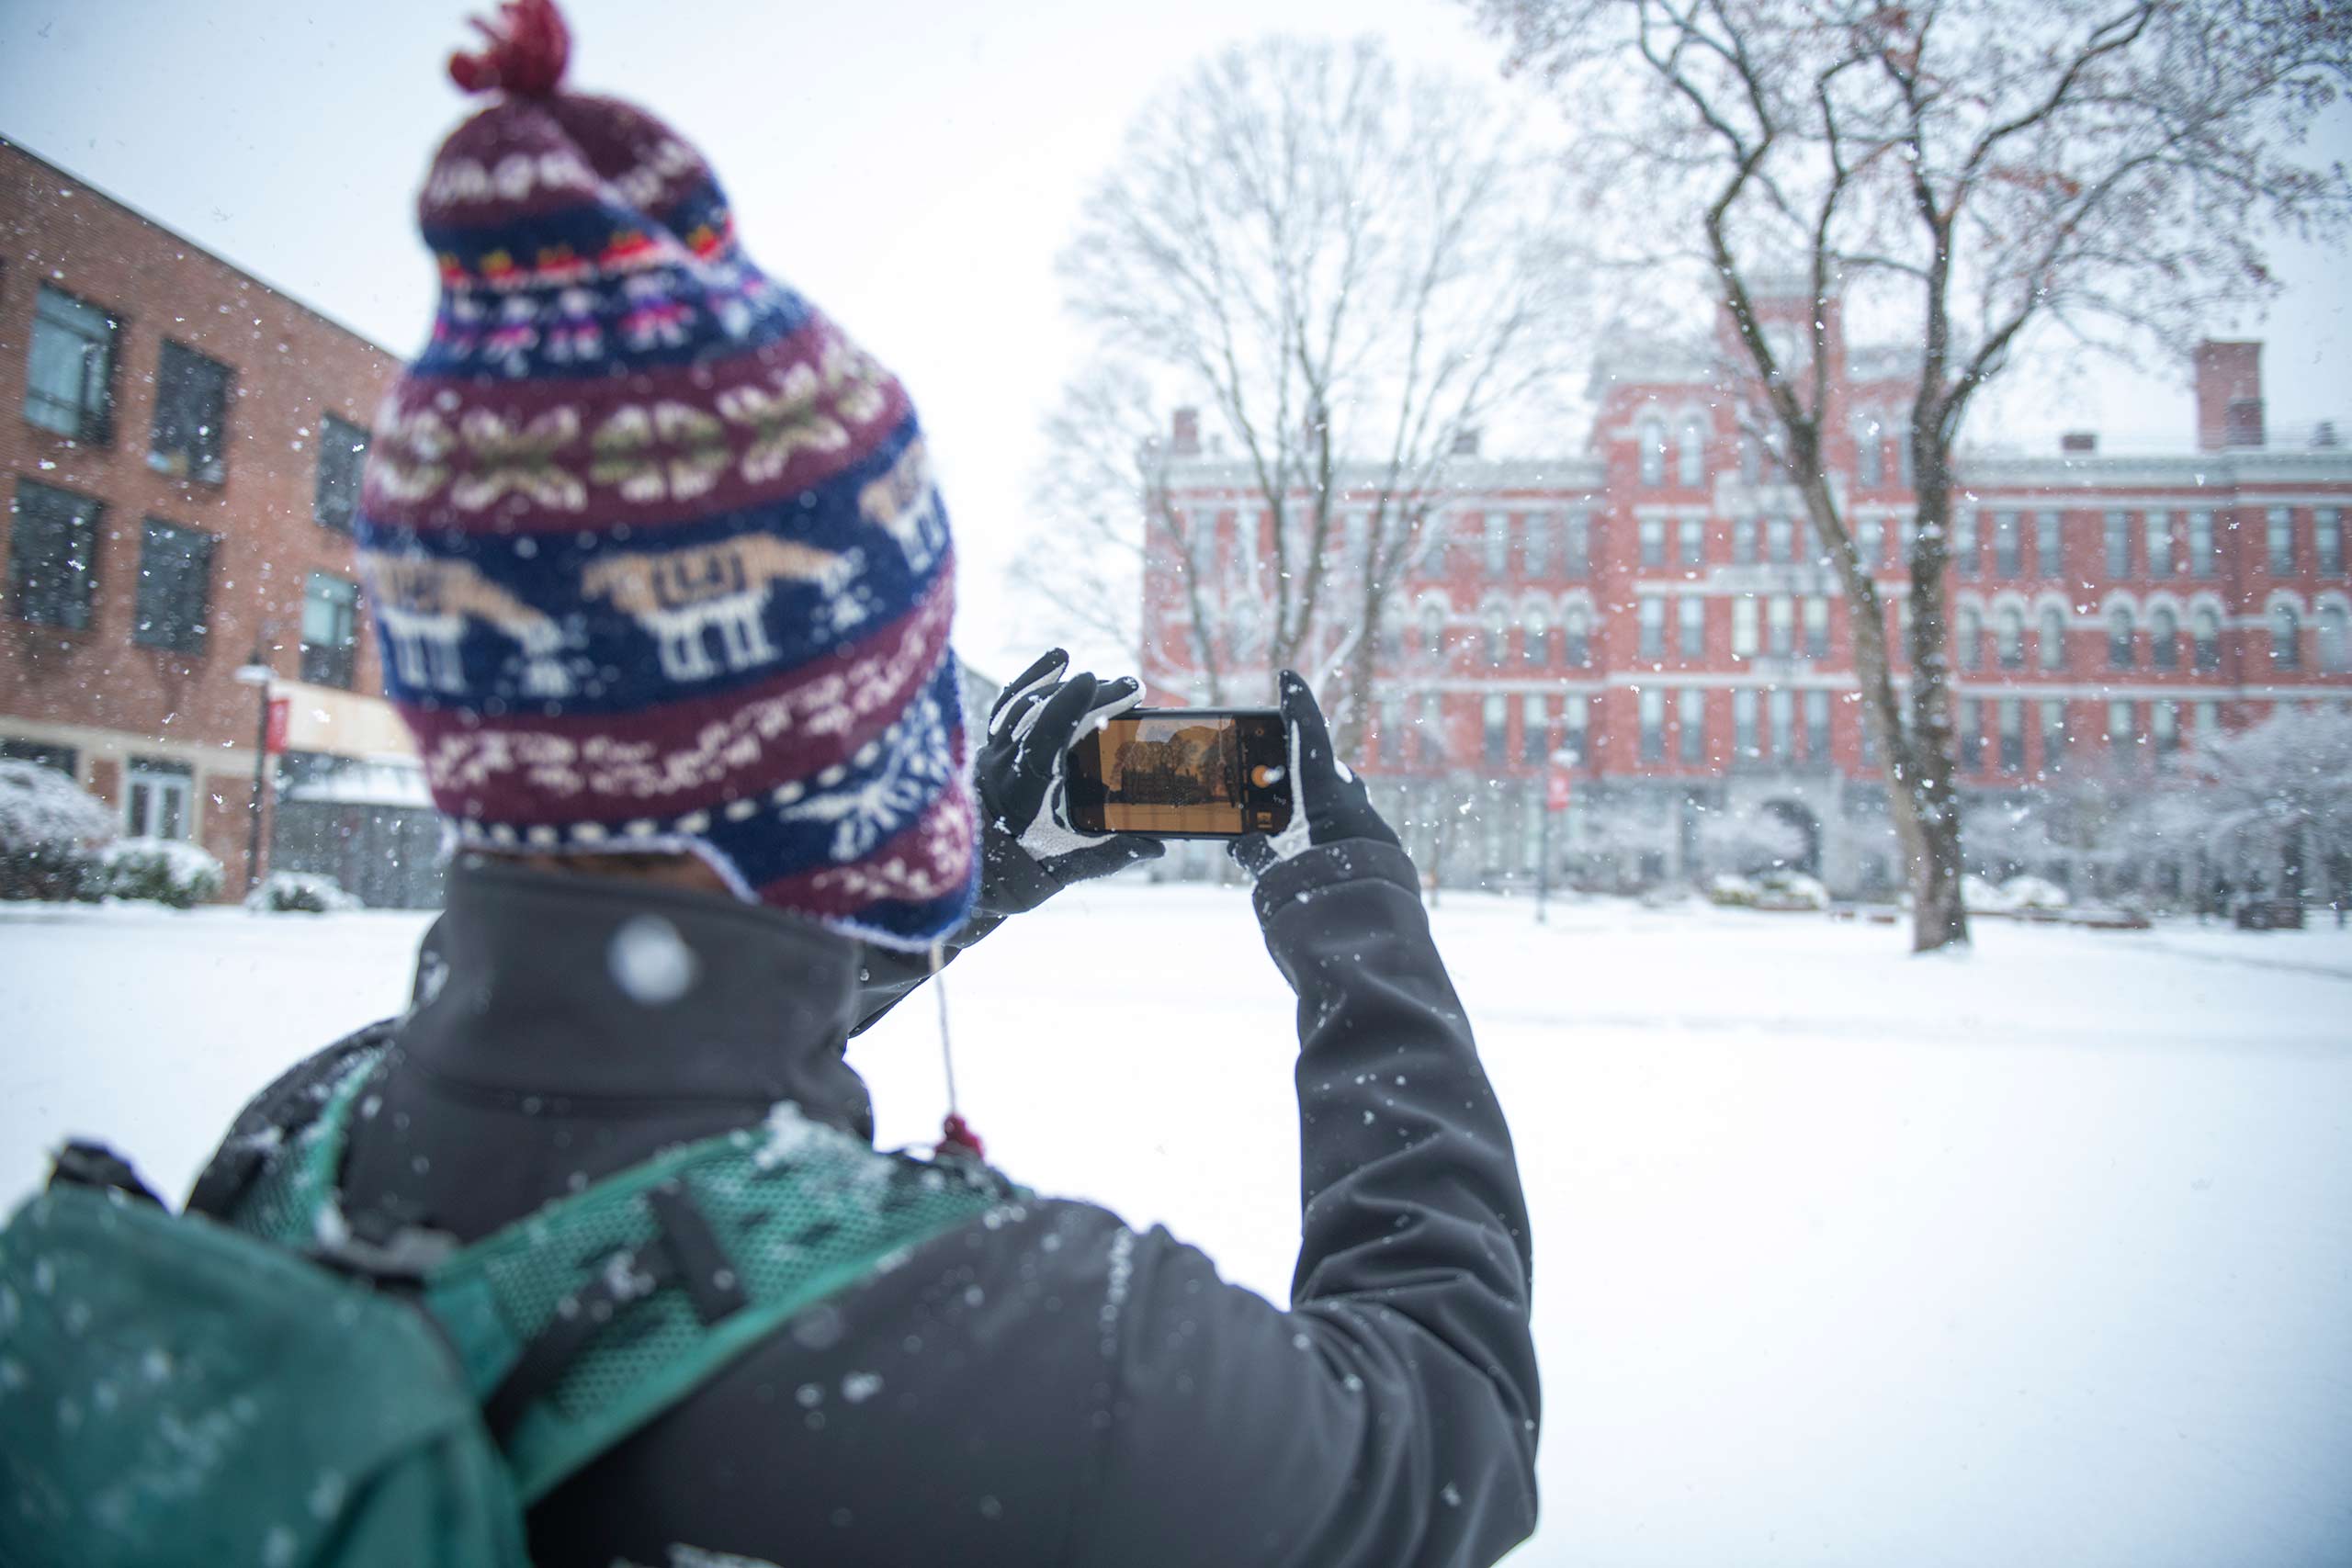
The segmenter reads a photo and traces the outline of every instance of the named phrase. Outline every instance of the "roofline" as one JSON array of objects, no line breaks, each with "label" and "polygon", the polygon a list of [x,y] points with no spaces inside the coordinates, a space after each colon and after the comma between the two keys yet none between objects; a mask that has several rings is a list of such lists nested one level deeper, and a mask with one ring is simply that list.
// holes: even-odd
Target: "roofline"
[{"label": "roofline", "polygon": [[277,284],[155,218],[103,187],[35,151],[15,136],[0,130],[0,148],[22,154],[56,175],[105,200],[144,225],[197,252],[264,288],[272,296],[385,357],[396,367],[406,363],[405,356]]}]

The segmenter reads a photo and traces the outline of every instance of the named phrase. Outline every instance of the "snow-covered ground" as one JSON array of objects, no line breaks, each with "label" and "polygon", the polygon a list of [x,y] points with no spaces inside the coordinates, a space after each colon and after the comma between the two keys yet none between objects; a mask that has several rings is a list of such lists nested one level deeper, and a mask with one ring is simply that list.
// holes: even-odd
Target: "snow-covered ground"
[{"label": "snow-covered ground", "polygon": [[[1984,923],[1971,957],[1911,960],[1895,931],[1794,917],[1572,904],[1539,929],[1524,902],[1449,897],[1437,926],[1516,1132],[1533,1210],[1545,1402],[1543,1529],[1515,1564],[2278,1564],[2352,1562],[2352,939],[2332,930],[2263,937],[2187,927],[2114,935]],[[948,986],[965,1109],[1006,1168],[1044,1190],[1091,1196],[1204,1244],[1233,1277],[1283,1300],[1297,1231],[1290,1006],[1238,891],[1126,886],[1075,893],[1006,930],[952,972]],[[6,909],[0,919],[0,1192],[23,1191],[66,1130],[105,1134],[176,1190],[244,1095],[300,1053],[397,1006],[422,917]],[[942,1107],[935,1010],[920,996],[858,1045],[888,1143],[927,1138]]]}]

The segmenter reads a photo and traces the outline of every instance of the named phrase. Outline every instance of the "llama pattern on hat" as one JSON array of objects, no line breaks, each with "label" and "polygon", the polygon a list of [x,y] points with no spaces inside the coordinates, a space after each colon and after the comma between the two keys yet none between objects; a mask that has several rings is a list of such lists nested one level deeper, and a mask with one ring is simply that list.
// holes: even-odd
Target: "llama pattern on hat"
[{"label": "llama pattern on hat", "polygon": [[362,550],[359,558],[369,581],[374,608],[391,648],[400,682],[412,688],[456,695],[468,690],[460,655],[468,620],[481,621],[518,645],[524,657],[522,691],[536,698],[569,696],[572,683],[561,658],[565,639],[560,626],[548,615],[526,604],[463,560]]},{"label": "llama pattern on hat", "polygon": [[663,675],[673,681],[706,679],[718,672],[706,638],[716,629],[720,652],[730,673],[774,660],[777,654],[762,621],[771,592],[778,582],[815,584],[830,594],[841,593],[855,569],[854,558],[766,534],[753,534],[667,552],[634,552],[601,558],[582,574],[582,590],[588,597],[606,599],[656,638]]},{"label": "llama pattern on hat", "polygon": [[910,442],[888,472],[861,489],[858,502],[860,514],[889,534],[904,554],[910,571],[919,574],[928,570],[947,547],[948,531],[929,461],[925,443],[919,437]]}]

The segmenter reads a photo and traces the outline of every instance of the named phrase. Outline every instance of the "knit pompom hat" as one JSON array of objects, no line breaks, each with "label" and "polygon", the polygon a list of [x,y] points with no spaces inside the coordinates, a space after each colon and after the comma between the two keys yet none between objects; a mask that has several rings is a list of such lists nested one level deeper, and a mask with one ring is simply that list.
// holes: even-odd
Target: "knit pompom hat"
[{"label": "knit pompom hat", "polygon": [[742,896],[888,945],[922,947],[961,923],[975,895],[974,818],[956,668],[948,648],[955,561],[912,406],[899,382],[800,296],[765,276],[738,245],[728,204],[704,159],[668,127],[632,105],[562,90],[569,36],[549,0],[510,0],[481,53],[452,61],[459,85],[499,96],[449,136],[431,166],[419,214],[442,284],[430,344],[395,385],[377,422],[356,530],[361,567],[385,646],[387,694],[414,734],[435,800],[462,846],[547,852],[686,850],[703,856]]}]

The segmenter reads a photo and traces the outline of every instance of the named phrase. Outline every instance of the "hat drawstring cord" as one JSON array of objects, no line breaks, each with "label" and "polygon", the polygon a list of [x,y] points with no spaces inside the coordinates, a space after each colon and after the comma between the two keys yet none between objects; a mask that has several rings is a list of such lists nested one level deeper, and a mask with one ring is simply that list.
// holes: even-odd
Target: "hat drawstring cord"
[{"label": "hat drawstring cord", "polygon": [[942,972],[944,964],[944,944],[934,942],[930,951],[931,984],[937,1000],[940,1036],[948,1109],[942,1126],[942,1135],[934,1152],[941,1156],[956,1155],[981,1162],[985,1157],[983,1142],[959,1113],[954,1066],[948,1009]]}]

